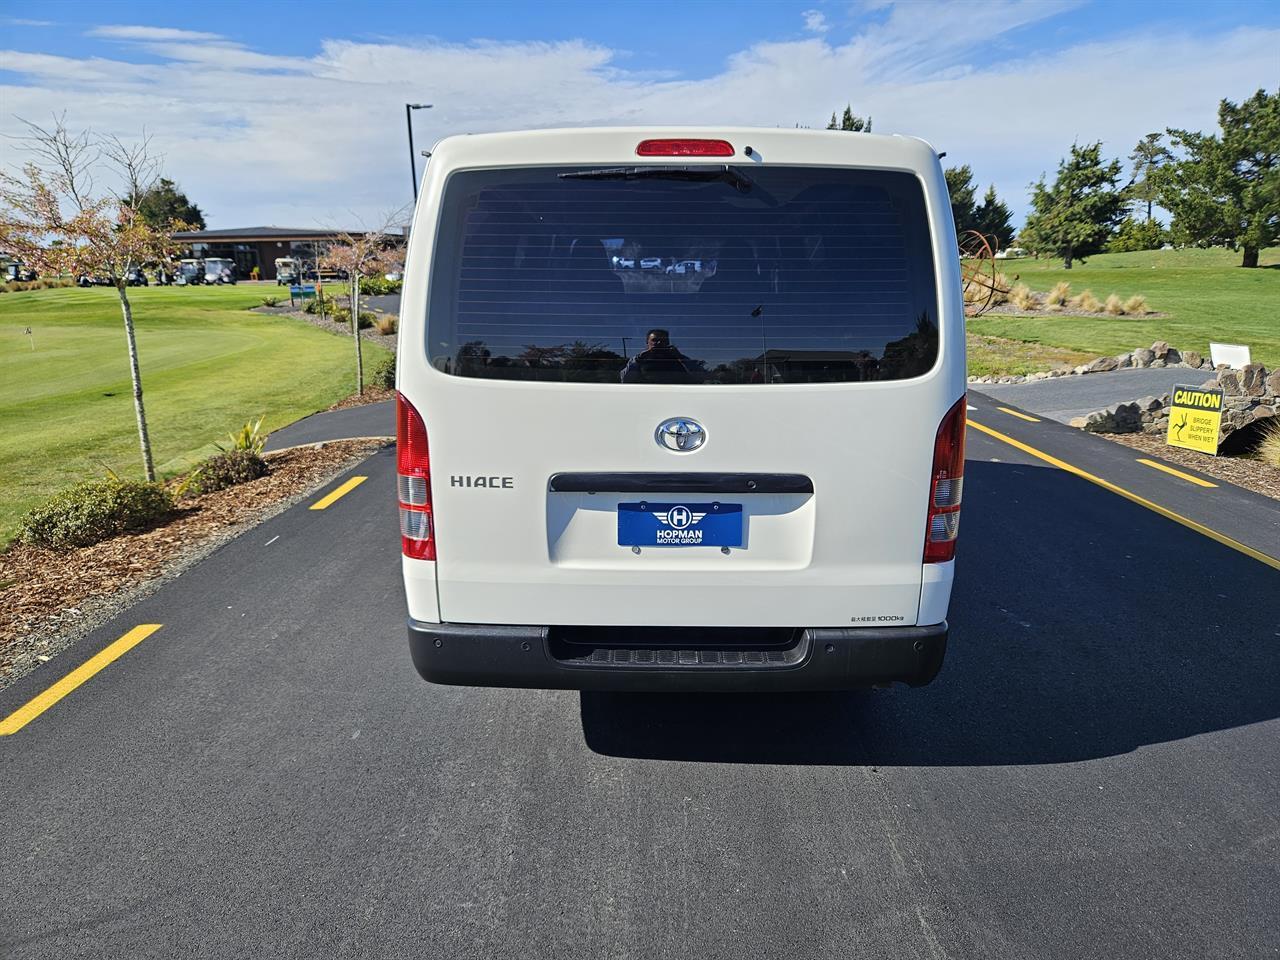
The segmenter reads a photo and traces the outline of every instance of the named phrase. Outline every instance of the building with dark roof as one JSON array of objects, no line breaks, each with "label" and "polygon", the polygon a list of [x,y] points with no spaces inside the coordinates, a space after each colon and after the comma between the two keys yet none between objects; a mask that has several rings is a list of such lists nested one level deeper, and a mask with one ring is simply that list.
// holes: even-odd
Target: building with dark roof
[{"label": "building with dark roof", "polygon": [[254,268],[258,268],[260,280],[274,280],[276,276],[275,260],[288,257],[312,263],[344,232],[358,235],[361,231],[289,228],[270,226],[230,229],[181,231],[174,234],[175,239],[188,245],[192,256],[229,258],[235,261],[239,279],[250,279]]}]

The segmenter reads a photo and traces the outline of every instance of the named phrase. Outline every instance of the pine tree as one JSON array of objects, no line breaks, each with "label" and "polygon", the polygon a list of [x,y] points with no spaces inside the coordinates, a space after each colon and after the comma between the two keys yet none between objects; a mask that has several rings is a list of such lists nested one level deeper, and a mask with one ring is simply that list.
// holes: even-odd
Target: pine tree
[{"label": "pine tree", "polygon": [[1014,233],[1011,223],[1010,209],[997,196],[994,185],[990,185],[982,201],[974,210],[975,229],[985,236],[994,237],[999,247],[1004,248],[1011,245]]},{"label": "pine tree", "polygon": [[871,117],[864,118],[854,115],[850,104],[845,108],[841,117],[837,118],[837,114],[833,112],[831,119],[826,129],[831,130],[839,130],[851,132],[864,132],[871,133],[872,123]]},{"label": "pine tree", "polygon": [[1121,166],[1119,159],[1105,164],[1101,157],[1101,142],[1083,146],[1073,144],[1069,157],[1061,161],[1053,185],[1047,185],[1044,176],[1032,186],[1032,212],[1021,234],[1027,244],[1038,251],[1051,252],[1062,257],[1065,269],[1071,269],[1073,260],[1100,251],[1122,217],[1126,201],[1126,193],[1117,187]]},{"label": "pine tree", "polygon": [[1161,142],[1163,134],[1158,133],[1149,133],[1140,140],[1128,158],[1133,161],[1132,172],[1133,179],[1129,188],[1129,194],[1136,201],[1146,203],[1146,219],[1151,222],[1153,204],[1158,198],[1158,186],[1156,170],[1172,159],[1172,154]]},{"label": "pine tree", "polygon": [[1272,95],[1262,89],[1238,105],[1226,100],[1220,102],[1218,118],[1222,136],[1173,129],[1167,130],[1173,144],[1184,152],[1183,158],[1162,167],[1156,173],[1161,205],[1173,213],[1172,231],[1180,241],[1203,244],[1228,244],[1243,251],[1242,267],[1258,267],[1259,250],[1280,240],[1280,90]]},{"label": "pine tree", "polygon": [[944,175],[948,189],[955,227],[957,235],[962,235],[968,231],[977,229],[975,214],[975,190],[972,171],[968,165],[946,168]]}]

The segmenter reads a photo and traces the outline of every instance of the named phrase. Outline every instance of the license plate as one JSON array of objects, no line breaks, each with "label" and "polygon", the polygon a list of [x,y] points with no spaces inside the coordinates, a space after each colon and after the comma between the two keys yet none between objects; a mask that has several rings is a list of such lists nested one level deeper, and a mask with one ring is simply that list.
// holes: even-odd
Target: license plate
[{"label": "license plate", "polygon": [[636,502],[618,504],[618,545],[623,546],[689,546],[730,547],[741,546],[743,541],[743,517],[741,504],[716,502],[696,503],[692,502],[672,503]]}]

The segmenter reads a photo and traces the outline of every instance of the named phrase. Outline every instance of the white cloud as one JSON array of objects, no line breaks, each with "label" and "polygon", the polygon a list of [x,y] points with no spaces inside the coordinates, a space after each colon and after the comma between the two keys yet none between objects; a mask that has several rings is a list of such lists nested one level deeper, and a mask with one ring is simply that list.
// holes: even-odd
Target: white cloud
[{"label": "white cloud", "polygon": [[827,32],[830,28],[825,16],[821,11],[810,9],[802,12],[802,16],[804,21],[804,26],[807,31],[817,34],[822,34]]},{"label": "white cloud", "polygon": [[16,18],[7,18],[4,22],[12,26],[33,27],[51,27],[57,24],[52,21],[34,19]]},{"label": "white cloud", "polygon": [[[311,57],[286,56],[235,44],[211,34],[175,37],[165,28],[114,27],[110,37],[143,44],[147,63],[120,57],[71,58],[5,51],[0,56],[16,83],[0,87],[0,134],[19,132],[14,115],[38,120],[65,109],[69,123],[123,136],[149,131],[170,175],[206,210],[212,226],[328,224],[368,218],[409,199],[403,103],[427,100],[437,107],[414,113],[415,139],[422,148],[449,133],[592,124],[733,124],[790,127],[798,123],[822,127],[831,111],[851,102],[857,114],[873,116],[876,131],[918,134],[948,153],[947,163],[969,163],[983,189],[991,181],[1016,211],[1026,209],[1026,184],[1055,166],[1074,140],[1104,140],[1106,155],[1125,157],[1140,135],[1169,126],[1212,129],[1219,98],[1239,99],[1272,82],[1280,31],[1255,27],[1217,35],[1153,29],[1072,47],[1028,42],[1026,58],[990,62],[991,34],[1029,25],[1060,10],[1052,5],[1003,3],[975,18],[971,6],[931,8],[928,33],[919,30],[919,9],[898,7],[839,43],[822,37],[757,44],[731,57],[719,72],[698,79],[627,73],[612,50],[586,41],[452,44],[435,41],[328,41]],[[4,163],[19,160],[6,148]]]},{"label": "white cloud", "polygon": [[178,41],[215,41],[225,39],[218,34],[190,30],[139,25],[107,25],[94,28],[87,32],[89,36],[120,40],[127,40],[147,42]]}]

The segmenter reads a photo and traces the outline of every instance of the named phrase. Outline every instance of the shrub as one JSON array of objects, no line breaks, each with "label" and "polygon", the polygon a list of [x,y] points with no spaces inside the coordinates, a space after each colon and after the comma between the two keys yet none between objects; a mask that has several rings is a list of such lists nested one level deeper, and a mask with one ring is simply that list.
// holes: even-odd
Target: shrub
[{"label": "shrub", "polygon": [[1107,243],[1107,252],[1118,253],[1159,249],[1169,238],[1168,232],[1156,220],[1147,221],[1127,218],[1120,224],[1116,233]]},{"label": "shrub", "polygon": [[1046,305],[1051,305],[1060,307],[1065,306],[1068,301],[1070,290],[1070,283],[1066,281],[1060,281],[1054,285],[1046,296]]},{"label": "shrub", "polygon": [[1085,290],[1079,295],[1071,299],[1070,304],[1078,309],[1090,312],[1099,312],[1104,304],[1089,290]]},{"label": "shrub", "polygon": [[1280,469],[1280,422],[1274,419],[1261,429],[1261,437],[1256,448],[1256,453],[1259,459],[1270,466]]},{"label": "shrub", "polygon": [[1143,315],[1148,312],[1147,302],[1144,296],[1140,295],[1134,295],[1124,302],[1124,312],[1130,314]]},{"label": "shrub", "polygon": [[391,355],[379,361],[370,373],[370,384],[378,388],[390,390],[395,388],[395,379],[396,365],[395,356]]},{"label": "shrub", "polygon": [[1018,310],[1036,310],[1039,306],[1039,300],[1025,283],[1017,283],[1010,292],[1008,299]]},{"label": "shrub", "polygon": [[268,307],[275,307],[279,305],[281,301],[281,298],[276,296],[268,296],[263,299],[262,305]]},{"label": "shrub", "polygon": [[143,528],[167,516],[174,506],[170,493],[159,483],[108,478],[82,482],[60,493],[43,505],[29,512],[21,521],[20,539],[25,543],[60,550],[91,545],[127,531]]},{"label": "shrub", "polygon": [[235,449],[220,453],[203,461],[197,469],[196,477],[192,485],[194,489],[200,493],[208,493],[265,476],[268,472],[267,465],[257,452],[246,449]]},{"label": "shrub", "polygon": [[261,455],[269,435],[261,430],[263,418],[257,420],[248,422],[238,431],[227,435],[231,446],[216,445],[221,452],[246,451]]},{"label": "shrub", "polygon": [[374,326],[377,331],[380,335],[393,335],[397,333],[398,326],[396,317],[390,316],[382,316],[375,321]]},{"label": "shrub", "polygon": [[368,277],[362,277],[360,281],[360,293],[374,296],[392,294],[401,292],[402,282],[398,280],[394,281],[387,280],[383,275]]},{"label": "shrub", "polygon": [[307,314],[317,314],[321,313],[321,304],[325,307],[323,312],[327,315],[333,311],[335,306],[334,298],[328,295],[318,294],[307,301],[303,309]]},{"label": "shrub", "polygon": [[1103,310],[1108,314],[1117,316],[1122,315],[1126,312],[1122,302],[1118,295],[1112,293],[1107,298],[1103,306]]}]

